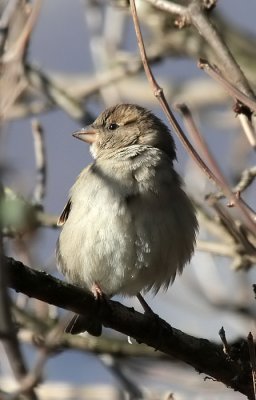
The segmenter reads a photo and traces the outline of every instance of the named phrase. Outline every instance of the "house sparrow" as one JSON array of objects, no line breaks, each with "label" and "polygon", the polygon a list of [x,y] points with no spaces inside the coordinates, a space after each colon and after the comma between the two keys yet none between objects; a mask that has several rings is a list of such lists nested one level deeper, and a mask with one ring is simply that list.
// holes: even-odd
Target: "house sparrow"
[{"label": "house sparrow", "polygon": [[[108,297],[116,295],[136,296],[143,301],[140,291],[147,292],[151,290],[156,294],[162,286],[165,290],[174,280],[177,272],[180,273],[193,254],[198,225],[193,205],[181,187],[181,179],[172,165],[176,157],[175,144],[167,126],[151,112],[137,105],[129,104],[119,104],[104,111],[91,125],[76,132],[74,136],[90,144],[90,149],[95,161],[82,171],[70,191],[70,198],[59,219],[59,225],[63,225],[57,245],[57,255],[58,267],[71,283],[92,291],[98,299],[104,294]],[[75,334],[86,330],[95,335],[101,335],[101,325],[97,319],[89,321],[82,316],[74,316],[65,331]]]}]

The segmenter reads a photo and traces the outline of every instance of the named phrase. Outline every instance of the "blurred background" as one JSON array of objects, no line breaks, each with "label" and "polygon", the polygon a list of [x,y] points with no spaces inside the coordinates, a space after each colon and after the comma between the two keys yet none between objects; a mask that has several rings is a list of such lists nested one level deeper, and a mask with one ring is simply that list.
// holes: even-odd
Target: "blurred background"
[{"label": "blurred background", "polygon": [[[6,253],[34,268],[44,270],[63,279],[57,272],[55,261],[55,246],[58,235],[56,221],[66,202],[69,190],[81,169],[92,161],[87,145],[83,145],[72,137],[72,132],[89,123],[105,108],[116,103],[129,102],[139,104],[152,110],[167,123],[166,119],[146,80],[141,64],[129,6],[126,1],[76,0],[6,1],[0,2],[0,20],[2,28],[7,16],[8,34],[0,30],[1,69],[0,86],[1,96],[0,167],[2,184],[5,192],[5,201],[2,206],[3,222],[3,239]],[[155,298],[149,294],[146,298],[153,310],[173,326],[189,334],[220,343],[219,330],[224,327],[227,339],[231,343],[255,331],[255,307],[252,286],[255,281],[255,252],[248,253],[233,231],[244,225],[243,217],[233,208],[226,208],[227,200],[219,195],[218,190],[191,159],[174,133],[178,158],[176,168],[183,177],[186,189],[197,206],[200,225],[198,248],[190,264],[167,292],[158,294]],[[136,343],[129,344],[125,336],[106,329],[100,338],[93,338],[86,333],[51,354],[44,360],[36,393],[40,399],[119,399],[128,398],[163,399],[245,399],[241,393],[235,393],[223,385],[208,379],[182,363],[139,348]],[[191,25],[179,30],[175,24],[176,16],[153,7],[148,1],[137,0],[137,7],[149,60],[156,78],[163,89],[170,105],[186,102],[204,139],[231,187],[235,187],[246,170],[252,180],[243,193],[243,199],[251,209],[255,208],[255,142],[245,132],[244,125],[232,109],[234,102],[221,85],[206,75],[197,65],[197,60],[203,56],[219,67],[219,60],[206,39]],[[208,13],[254,89],[255,83],[256,28],[255,23],[256,3],[233,0],[222,0]],[[18,337],[26,363],[32,371],[38,364],[38,340],[50,330],[52,320],[56,322],[63,312],[38,301],[12,293],[13,311],[19,328]],[[18,384],[3,346],[0,346],[0,386],[3,392],[17,390]],[[134,299],[118,299],[123,303],[142,310]],[[116,343],[121,349],[119,357],[106,349]],[[254,247],[255,239],[247,232],[245,241]],[[179,112],[174,111],[183,128],[185,123]],[[205,197],[210,195],[214,200],[211,204]],[[103,344],[104,350],[94,350]],[[177,3],[186,6],[189,1]]]}]

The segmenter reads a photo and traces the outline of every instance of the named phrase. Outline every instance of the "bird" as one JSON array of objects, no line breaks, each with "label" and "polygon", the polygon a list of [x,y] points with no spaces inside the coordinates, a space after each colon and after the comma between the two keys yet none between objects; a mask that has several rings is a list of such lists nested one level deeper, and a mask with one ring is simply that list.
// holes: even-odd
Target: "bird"
[{"label": "bird", "polygon": [[[117,295],[128,297],[137,296],[145,310],[150,308],[141,295],[150,291],[155,295],[161,287],[165,291],[190,260],[194,252],[198,227],[195,207],[183,188],[183,181],[174,168],[176,157],[176,149],[174,140],[167,126],[152,112],[136,104],[118,104],[103,111],[92,124],[74,133],[73,136],[90,145],[90,151],[94,161],[82,170],[71,189],[69,199],[57,223],[62,227],[57,243],[56,252],[58,268],[67,279],[71,283],[92,292],[97,299],[108,298]],[[88,319],[81,315],[74,315],[65,332],[76,334],[86,331],[96,336],[101,335],[102,325],[96,318]]]}]

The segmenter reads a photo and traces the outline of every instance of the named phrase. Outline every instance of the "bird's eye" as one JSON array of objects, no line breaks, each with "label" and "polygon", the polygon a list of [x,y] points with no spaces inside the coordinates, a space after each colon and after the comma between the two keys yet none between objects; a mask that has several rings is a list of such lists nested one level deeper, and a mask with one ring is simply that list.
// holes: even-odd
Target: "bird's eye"
[{"label": "bird's eye", "polygon": [[108,128],[109,130],[113,130],[117,129],[119,125],[115,123],[110,123],[112,124],[109,124]]}]

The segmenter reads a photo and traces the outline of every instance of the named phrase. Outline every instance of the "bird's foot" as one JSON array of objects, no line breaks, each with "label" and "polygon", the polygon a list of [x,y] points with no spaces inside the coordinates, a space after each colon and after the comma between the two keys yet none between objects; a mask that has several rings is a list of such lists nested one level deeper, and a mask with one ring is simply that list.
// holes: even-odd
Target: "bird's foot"
[{"label": "bird's foot", "polygon": [[98,304],[98,307],[100,310],[101,306],[101,305],[106,304],[104,305],[108,304],[109,298],[112,296],[109,296],[103,292],[100,286],[97,282],[94,282],[91,288],[91,291],[94,296],[94,297]]},{"label": "bird's foot", "polygon": [[96,300],[103,300],[107,297],[106,296],[102,290],[100,286],[97,282],[94,282],[91,288],[91,292],[92,292]]}]

